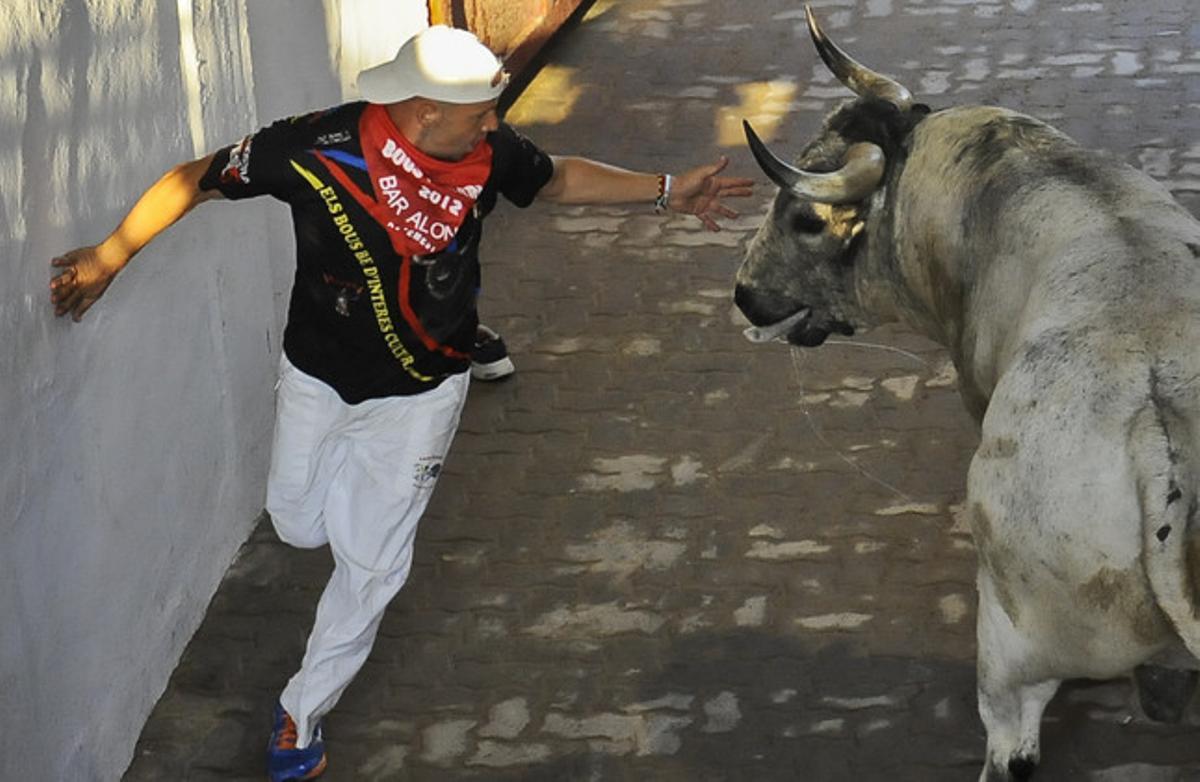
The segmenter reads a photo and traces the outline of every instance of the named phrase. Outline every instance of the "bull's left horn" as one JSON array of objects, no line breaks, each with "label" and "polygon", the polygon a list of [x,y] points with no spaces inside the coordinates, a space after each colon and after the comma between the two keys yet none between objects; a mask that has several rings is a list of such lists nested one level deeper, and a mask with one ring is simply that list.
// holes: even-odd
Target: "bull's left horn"
[{"label": "bull's left horn", "polygon": [[834,204],[856,203],[863,200],[872,193],[882,179],[885,168],[885,157],[881,148],[873,143],[862,142],[851,145],[843,158],[843,167],[833,172],[810,172],[794,167],[774,155],[759,138],[749,123],[743,119],[743,126],[751,151],[761,168],[774,183],[800,197],[821,203]]},{"label": "bull's left horn", "polygon": [[904,112],[911,107],[913,100],[911,92],[897,81],[869,69],[856,61],[831,41],[820,27],[810,7],[806,4],[805,13],[810,35],[819,54],[825,64],[841,83],[860,96],[872,95],[892,103]]}]

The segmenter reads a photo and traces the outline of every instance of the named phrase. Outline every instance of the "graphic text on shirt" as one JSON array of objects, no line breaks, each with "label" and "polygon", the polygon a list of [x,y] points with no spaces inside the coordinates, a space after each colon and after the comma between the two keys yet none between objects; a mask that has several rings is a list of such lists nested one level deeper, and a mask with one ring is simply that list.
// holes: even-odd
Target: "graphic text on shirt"
[{"label": "graphic text on shirt", "polygon": [[326,185],[313,173],[293,160],[290,164],[313,188],[325,203],[333,223],[346,242],[347,248],[358,262],[365,278],[373,310],[379,330],[389,350],[409,375],[423,382],[429,382],[435,379],[417,372],[413,367],[415,359],[396,332],[384,293],[379,270],[369,250],[365,248],[334,188]]}]

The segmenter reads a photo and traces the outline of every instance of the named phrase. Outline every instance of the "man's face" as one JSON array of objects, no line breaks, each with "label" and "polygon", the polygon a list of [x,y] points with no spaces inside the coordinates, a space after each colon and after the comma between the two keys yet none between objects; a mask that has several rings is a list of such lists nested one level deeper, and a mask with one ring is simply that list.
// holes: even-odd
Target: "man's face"
[{"label": "man's face", "polygon": [[487,133],[495,130],[499,123],[496,100],[468,104],[436,103],[436,110],[426,127],[422,149],[433,156],[444,160],[459,160],[467,156],[483,139]]}]

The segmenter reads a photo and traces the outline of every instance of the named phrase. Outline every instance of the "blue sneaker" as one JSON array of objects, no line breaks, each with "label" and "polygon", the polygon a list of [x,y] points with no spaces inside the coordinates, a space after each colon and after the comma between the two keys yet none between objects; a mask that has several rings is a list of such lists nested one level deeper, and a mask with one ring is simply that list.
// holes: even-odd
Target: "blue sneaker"
[{"label": "blue sneaker", "polygon": [[327,762],[321,728],[318,723],[311,742],[304,748],[297,748],[298,734],[293,718],[277,703],[274,714],[274,724],[267,752],[268,782],[294,782],[314,779],[322,774],[326,768]]}]

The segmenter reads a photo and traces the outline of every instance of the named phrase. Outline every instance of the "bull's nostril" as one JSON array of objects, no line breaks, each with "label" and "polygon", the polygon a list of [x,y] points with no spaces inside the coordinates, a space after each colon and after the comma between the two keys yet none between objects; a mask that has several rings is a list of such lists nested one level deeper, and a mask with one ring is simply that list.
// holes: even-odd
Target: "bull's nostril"
[{"label": "bull's nostril", "polygon": [[734,294],[735,304],[754,326],[764,326],[776,323],[794,314],[803,308],[802,304],[782,297],[760,292],[741,284],[736,284]]},{"label": "bull's nostril", "polygon": [[766,325],[772,322],[770,316],[764,311],[758,296],[750,289],[738,283],[735,288],[734,295],[735,304],[752,325],[759,326]]}]

